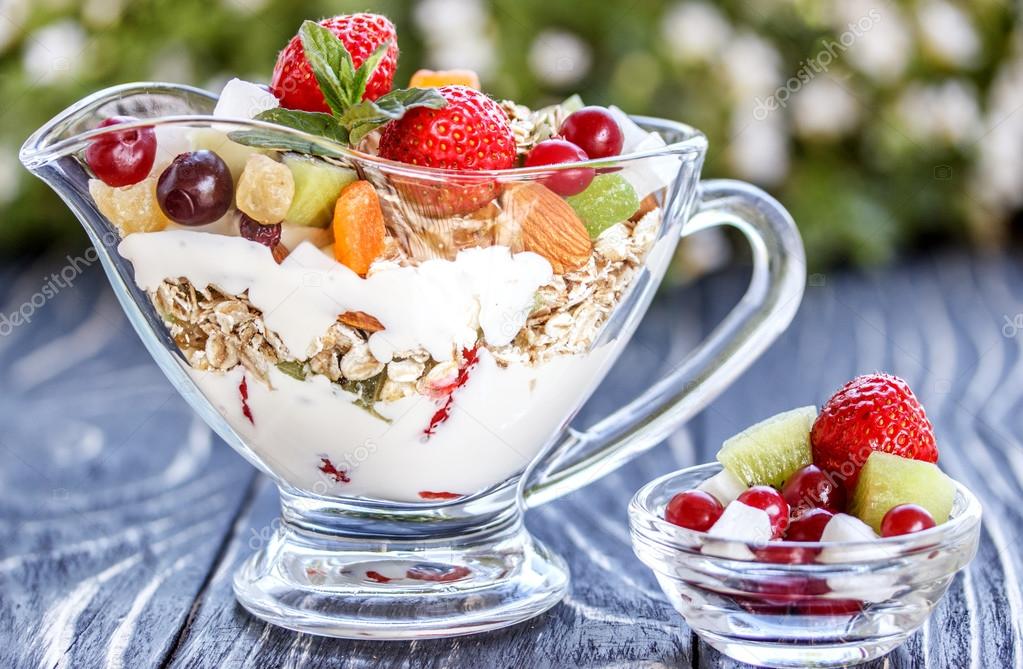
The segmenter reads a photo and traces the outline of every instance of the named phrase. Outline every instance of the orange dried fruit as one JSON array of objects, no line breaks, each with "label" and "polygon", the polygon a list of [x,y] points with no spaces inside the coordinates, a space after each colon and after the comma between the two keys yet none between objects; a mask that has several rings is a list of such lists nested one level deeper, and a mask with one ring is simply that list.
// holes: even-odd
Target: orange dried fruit
[{"label": "orange dried fruit", "polygon": [[467,69],[441,70],[437,71],[426,69],[420,69],[413,74],[409,83],[409,88],[437,88],[447,85],[460,85],[479,90],[481,89],[480,79],[476,72]]},{"label": "orange dried fruit", "polygon": [[335,241],[334,246],[334,253],[337,260],[361,276],[365,276],[372,262],[384,252],[385,229],[382,210],[375,190],[369,182],[361,180],[350,184],[342,190],[335,204],[332,224]]}]

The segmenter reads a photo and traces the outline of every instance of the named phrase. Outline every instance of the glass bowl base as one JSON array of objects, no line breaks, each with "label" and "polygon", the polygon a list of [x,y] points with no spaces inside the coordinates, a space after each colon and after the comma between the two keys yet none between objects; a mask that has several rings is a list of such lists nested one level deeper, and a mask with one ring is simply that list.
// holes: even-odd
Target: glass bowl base
[{"label": "glass bowl base", "polygon": [[901,634],[885,638],[871,639],[868,643],[861,640],[848,643],[812,644],[775,643],[720,636],[702,631],[697,633],[705,642],[723,654],[737,661],[758,666],[783,669],[791,669],[842,667],[866,662],[886,655],[904,642],[910,634]]},{"label": "glass bowl base", "polygon": [[391,640],[408,640],[466,635],[508,626],[539,615],[559,602],[567,592],[569,573],[563,560],[534,539],[520,525],[512,531],[482,543],[452,547],[409,547],[397,542],[378,543],[359,540],[312,543],[286,526],[275,533],[268,545],[249,558],[234,575],[233,588],[238,601],[252,614],[273,624],[300,632],[341,638]]}]

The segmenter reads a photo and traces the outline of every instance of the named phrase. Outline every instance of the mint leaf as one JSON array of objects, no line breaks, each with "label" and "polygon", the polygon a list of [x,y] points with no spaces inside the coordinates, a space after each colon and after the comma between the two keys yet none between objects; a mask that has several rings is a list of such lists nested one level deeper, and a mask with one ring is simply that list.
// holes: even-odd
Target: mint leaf
[{"label": "mint leaf", "polygon": [[305,20],[302,25],[299,32],[305,55],[328,105],[335,114],[341,114],[361,97],[361,93],[353,101],[352,92],[356,72],[351,57],[341,40],[329,30],[310,20]]},{"label": "mint leaf", "polygon": [[403,117],[408,110],[418,107],[426,107],[434,109],[442,108],[447,102],[436,89],[426,89],[414,88],[393,90],[374,101],[364,101],[348,109],[338,120],[341,126],[349,132],[349,140],[352,145],[357,145],[365,135],[380,126]]},{"label": "mint leaf", "polygon": [[304,364],[298,361],[280,361],[276,366],[281,372],[298,380],[305,380]]},{"label": "mint leaf", "polygon": [[260,113],[254,119],[281,125],[315,135],[319,135],[344,144],[347,140],[347,133],[339,124],[336,118],[328,114],[316,112],[310,112],[280,108],[275,108]]},{"label": "mint leaf", "polygon": [[[258,120],[270,122],[324,138],[346,146],[349,141],[349,132],[339,125],[335,118],[327,114],[275,108],[261,113],[254,118]],[[251,147],[289,151],[325,156],[342,157],[342,153],[304,139],[268,129],[251,130],[230,132],[228,136],[232,141]]]},{"label": "mint leaf", "polygon": [[350,101],[350,105],[356,105],[361,101],[364,94],[370,78],[391,45],[391,41],[387,41],[377,47],[374,51],[362,64],[355,72],[352,84]]}]

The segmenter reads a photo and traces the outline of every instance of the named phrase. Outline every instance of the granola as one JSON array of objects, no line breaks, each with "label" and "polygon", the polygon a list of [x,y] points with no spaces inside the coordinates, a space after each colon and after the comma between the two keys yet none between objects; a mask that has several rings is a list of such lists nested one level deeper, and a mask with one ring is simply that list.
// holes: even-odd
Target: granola
[{"label": "granola", "polygon": [[[231,295],[212,286],[201,287],[179,278],[165,281],[149,295],[188,364],[197,370],[226,372],[240,365],[257,379],[269,384],[270,366],[300,380],[312,374],[323,376],[349,390],[353,389],[368,401],[393,402],[416,393],[433,397],[453,383],[464,360],[434,361],[426,350],[403,351],[385,363],[374,358],[367,342],[375,328],[363,329],[338,320],[319,338],[317,352],[303,360],[292,355],[273,331],[266,329],[261,312],[249,302],[247,294]],[[660,209],[654,209],[635,222],[625,221],[608,228],[594,242],[592,255],[582,268],[555,276],[537,291],[535,305],[524,325],[509,345],[487,348],[500,365],[539,365],[557,356],[584,353],[593,345],[607,319],[631,283],[655,239],[661,223]],[[370,274],[408,263],[405,258],[388,258],[373,265]],[[344,318],[351,324],[360,320]]]}]

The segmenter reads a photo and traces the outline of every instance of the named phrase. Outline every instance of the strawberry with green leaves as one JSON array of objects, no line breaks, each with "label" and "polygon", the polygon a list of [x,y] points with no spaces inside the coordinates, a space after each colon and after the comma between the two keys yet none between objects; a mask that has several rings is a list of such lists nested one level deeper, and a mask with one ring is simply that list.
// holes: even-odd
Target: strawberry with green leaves
[{"label": "strawberry with green leaves", "polygon": [[[275,94],[283,95],[282,102],[320,109],[308,87],[313,82],[326,105],[324,112],[281,107],[263,112],[255,118],[326,138],[340,144],[355,146],[369,133],[388,122],[402,118],[407,111],[420,107],[439,109],[447,103],[435,89],[390,89],[397,52],[394,39],[381,42],[366,56],[367,47],[381,36],[377,31],[369,42],[347,33],[340,38],[333,30],[347,17],[337,17],[326,21],[331,28],[308,20],[303,23],[295,39],[302,50],[303,60],[299,62],[291,45],[282,54],[278,69],[284,72],[301,73],[307,65],[316,82],[294,75],[299,83],[286,86],[302,92],[276,91],[276,84],[285,87],[285,75],[275,75]],[[250,146],[323,155],[336,155],[330,147],[273,132],[249,130],[231,133],[231,139]],[[359,65],[349,51],[346,42],[358,44]]]}]

